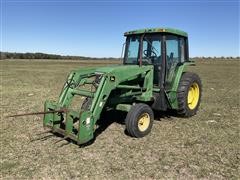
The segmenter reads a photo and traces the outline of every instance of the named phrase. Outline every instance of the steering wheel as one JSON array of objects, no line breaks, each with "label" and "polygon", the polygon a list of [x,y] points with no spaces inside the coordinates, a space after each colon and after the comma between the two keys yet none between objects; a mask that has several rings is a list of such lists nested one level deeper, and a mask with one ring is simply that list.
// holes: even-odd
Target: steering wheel
[{"label": "steering wheel", "polygon": [[157,55],[155,51],[151,50],[150,51],[151,54],[154,54],[150,56],[146,56],[148,55],[148,50],[144,50],[143,52],[146,57],[151,57],[152,58],[157,57]]},{"label": "steering wheel", "polygon": [[147,59],[148,59],[152,62],[148,62],[151,64],[153,63],[154,58],[158,57],[157,56],[156,52],[152,50],[150,50],[150,53],[154,55],[148,56],[148,50],[144,50],[143,53]]}]

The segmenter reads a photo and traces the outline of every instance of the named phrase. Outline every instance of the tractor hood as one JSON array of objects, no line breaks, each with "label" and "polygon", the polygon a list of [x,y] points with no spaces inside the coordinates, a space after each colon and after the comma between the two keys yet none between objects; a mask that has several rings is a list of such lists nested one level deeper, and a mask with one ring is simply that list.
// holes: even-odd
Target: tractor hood
[{"label": "tractor hood", "polygon": [[95,69],[95,73],[100,74],[105,74],[106,77],[109,77],[113,80],[114,84],[113,86],[115,86],[122,82],[134,79],[138,77],[140,75],[145,76],[149,71],[153,71],[153,66],[151,65],[146,65],[142,66],[136,65],[113,65],[115,66],[104,67],[100,67]]},{"label": "tractor hood", "polygon": [[106,74],[105,73],[117,74],[121,73],[125,74],[131,72],[137,72],[139,73],[140,71],[144,72],[149,70],[154,68],[153,67],[152,65],[146,65],[142,66],[136,65],[114,65],[112,66],[102,67],[96,68],[96,72],[102,73]]}]

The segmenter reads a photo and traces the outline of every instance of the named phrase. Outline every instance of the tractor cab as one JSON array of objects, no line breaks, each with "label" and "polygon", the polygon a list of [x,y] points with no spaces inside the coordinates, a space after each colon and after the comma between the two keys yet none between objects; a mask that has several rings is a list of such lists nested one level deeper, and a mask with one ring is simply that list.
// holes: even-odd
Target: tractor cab
[{"label": "tractor cab", "polygon": [[161,86],[161,84],[165,84],[166,88],[170,87],[173,80],[175,76],[175,71],[177,66],[189,60],[188,45],[188,37],[187,33],[176,29],[164,28],[156,28],[152,29],[144,29],[126,32],[124,35],[126,36],[126,45],[124,57],[124,64],[127,65],[154,65],[154,86]]}]

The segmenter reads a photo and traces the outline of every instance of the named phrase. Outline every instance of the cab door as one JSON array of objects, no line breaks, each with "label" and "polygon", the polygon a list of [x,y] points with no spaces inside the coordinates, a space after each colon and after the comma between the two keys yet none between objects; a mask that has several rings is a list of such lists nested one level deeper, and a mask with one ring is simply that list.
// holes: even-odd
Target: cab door
[{"label": "cab door", "polygon": [[158,88],[160,88],[160,90],[158,93],[154,93],[154,98],[155,100],[152,106],[153,109],[157,110],[161,110],[165,111],[166,109],[170,107],[166,93],[167,91],[171,89],[176,76],[177,70],[179,63],[184,62],[186,57],[187,51],[188,50],[184,47],[187,47],[186,43],[185,43],[187,39],[183,37],[178,36],[169,34],[165,34],[162,38],[161,49],[161,59],[160,64],[154,64],[154,72],[156,76],[157,77],[154,76],[155,81],[158,81]]},{"label": "cab door", "polygon": [[173,35],[166,35],[165,39],[166,57],[165,63],[166,61],[166,68],[165,85],[165,89],[167,90],[171,89],[172,86],[176,75],[176,73],[178,66],[180,63],[185,61],[185,39],[186,38]]},{"label": "cab door", "polygon": [[143,40],[143,42],[142,57],[143,61],[148,61],[148,64],[152,64],[154,67],[154,74],[153,83],[155,86],[159,86],[160,82],[160,78],[162,69],[161,70],[162,64],[162,36],[158,34],[154,35],[150,34],[152,35],[146,35]]}]

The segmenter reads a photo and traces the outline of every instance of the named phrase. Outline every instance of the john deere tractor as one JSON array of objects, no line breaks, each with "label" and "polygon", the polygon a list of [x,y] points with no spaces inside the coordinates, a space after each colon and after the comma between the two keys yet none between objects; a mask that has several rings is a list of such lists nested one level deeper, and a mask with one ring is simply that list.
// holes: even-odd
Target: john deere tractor
[{"label": "john deere tractor", "polygon": [[[123,64],[106,67],[102,67],[82,68],[71,72],[67,79],[57,102],[47,101],[45,103],[43,126],[51,128],[53,132],[59,133],[70,139],[74,140],[79,144],[83,144],[93,139],[96,128],[96,124],[104,110],[110,109],[123,111],[127,112],[125,120],[126,129],[129,135],[138,138],[145,136],[150,133],[153,124],[154,116],[153,111],[160,111],[175,110],[179,116],[188,117],[195,115],[199,107],[201,96],[201,81],[198,75],[194,73],[186,71],[186,67],[195,64],[189,60],[188,43],[188,37],[187,33],[176,29],[166,28],[155,28],[151,29],[143,29],[126,32],[126,43]],[[70,106],[76,97],[80,97],[79,104],[77,109]]]}]

